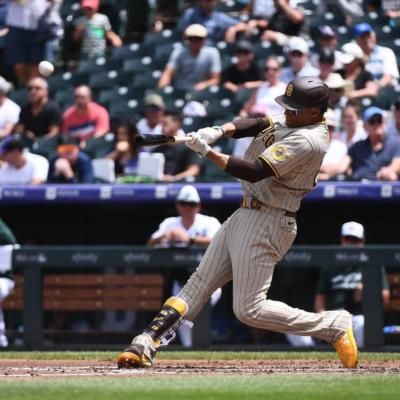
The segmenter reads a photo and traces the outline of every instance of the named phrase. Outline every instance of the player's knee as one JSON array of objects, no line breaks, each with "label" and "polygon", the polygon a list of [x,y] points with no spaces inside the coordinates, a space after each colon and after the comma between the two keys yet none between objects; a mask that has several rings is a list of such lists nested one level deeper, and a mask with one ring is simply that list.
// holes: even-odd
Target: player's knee
[{"label": "player's knee", "polygon": [[255,320],[256,320],[256,313],[253,307],[245,306],[247,305],[243,302],[235,302],[233,309],[233,311],[237,319],[241,322],[247,325],[251,326],[253,325]]}]

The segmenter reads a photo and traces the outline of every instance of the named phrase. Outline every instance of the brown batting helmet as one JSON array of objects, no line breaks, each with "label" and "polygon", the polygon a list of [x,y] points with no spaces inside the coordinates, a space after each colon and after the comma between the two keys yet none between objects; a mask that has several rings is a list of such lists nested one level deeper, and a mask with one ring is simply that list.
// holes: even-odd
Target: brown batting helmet
[{"label": "brown batting helmet", "polygon": [[329,89],[327,85],[317,77],[312,77],[304,76],[292,80],[288,84],[284,95],[278,96],[275,100],[276,102],[286,109],[291,110],[303,110],[313,108],[319,108],[324,110],[328,107],[329,95]]}]

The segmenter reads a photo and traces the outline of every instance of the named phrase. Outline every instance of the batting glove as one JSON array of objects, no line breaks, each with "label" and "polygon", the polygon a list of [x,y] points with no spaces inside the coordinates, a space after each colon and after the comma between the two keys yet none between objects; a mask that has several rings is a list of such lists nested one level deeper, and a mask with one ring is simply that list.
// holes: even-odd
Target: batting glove
[{"label": "batting glove", "polygon": [[200,134],[201,139],[205,141],[207,144],[211,144],[215,142],[223,136],[224,132],[224,130],[219,126],[212,126],[214,127],[209,127],[203,128],[198,130],[197,133]]},{"label": "batting glove", "polygon": [[207,144],[205,140],[201,138],[199,133],[198,132],[194,132],[187,136],[191,136],[192,138],[191,142],[186,142],[185,145],[189,148],[194,151],[199,155],[203,157],[205,157],[207,153],[211,150],[211,147]]}]

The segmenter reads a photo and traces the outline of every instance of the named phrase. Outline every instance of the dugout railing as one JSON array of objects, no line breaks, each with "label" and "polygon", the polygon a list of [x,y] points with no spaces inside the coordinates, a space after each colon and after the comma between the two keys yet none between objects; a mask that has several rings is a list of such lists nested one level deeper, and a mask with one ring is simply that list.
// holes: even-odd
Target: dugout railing
[{"label": "dugout railing", "polygon": [[[87,271],[88,272],[105,268],[116,267],[120,270],[124,268],[140,272],[156,271],[166,273],[178,268],[193,271],[198,264],[204,252],[204,248],[168,249],[152,249],[147,247],[125,246],[23,246],[13,252],[13,271],[22,275],[25,283],[23,294],[24,306],[22,310],[24,345],[27,349],[43,349],[43,306],[42,302],[43,272]],[[363,306],[365,318],[365,347],[370,348],[382,348],[385,343],[383,330],[384,322],[384,311],[381,293],[382,287],[381,266],[389,266],[395,268],[400,266],[400,246],[367,245],[361,248],[345,248],[341,246],[307,246],[293,246],[280,263],[280,267],[302,268],[307,267],[318,268],[324,266],[345,267],[351,265],[361,265],[363,273]],[[194,346],[208,346],[211,342],[211,327],[210,308],[208,305],[199,315],[194,326],[193,339]]]}]

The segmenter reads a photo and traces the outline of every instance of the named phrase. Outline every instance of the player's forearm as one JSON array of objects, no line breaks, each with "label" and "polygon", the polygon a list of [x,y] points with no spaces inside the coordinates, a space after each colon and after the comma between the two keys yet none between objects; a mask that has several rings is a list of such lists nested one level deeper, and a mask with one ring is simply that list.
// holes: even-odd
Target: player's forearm
[{"label": "player's forearm", "polygon": [[241,158],[217,152],[212,149],[207,153],[206,157],[218,167],[226,172],[233,177],[251,182],[255,182],[274,175],[273,171],[266,164],[259,160],[252,162],[241,159]]},{"label": "player's forearm", "polygon": [[224,124],[222,127],[224,131],[224,136],[227,137],[237,138],[250,137],[255,137],[259,133],[268,128],[272,123],[271,119],[267,117],[268,118],[238,118],[237,120]]}]

